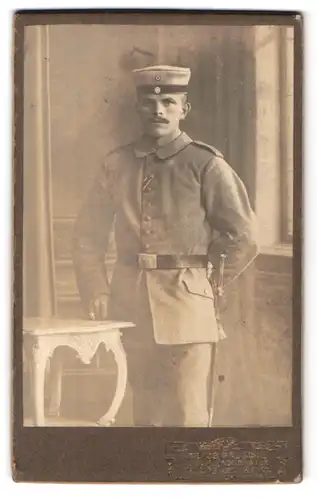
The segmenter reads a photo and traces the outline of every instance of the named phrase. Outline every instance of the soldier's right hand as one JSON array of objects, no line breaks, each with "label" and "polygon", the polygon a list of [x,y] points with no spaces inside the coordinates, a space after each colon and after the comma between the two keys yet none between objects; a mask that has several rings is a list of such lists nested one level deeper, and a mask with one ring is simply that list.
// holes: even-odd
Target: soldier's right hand
[{"label": "soldier's right hand", "polygon": [[105,320],[107,317],[107,310],[108,296],[104,294],[97,297],[91,301],[89,309],[89,319],[94,320]]}]

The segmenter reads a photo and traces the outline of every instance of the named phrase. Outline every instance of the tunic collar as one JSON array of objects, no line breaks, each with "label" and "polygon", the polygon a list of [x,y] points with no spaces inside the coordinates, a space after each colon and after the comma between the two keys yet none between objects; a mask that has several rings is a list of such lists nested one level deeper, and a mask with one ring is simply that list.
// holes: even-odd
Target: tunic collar
[{"label": "tunic collar", "polygon": [[155,149],[153,148],[149,148],[143,136],[134,146],[134,152],[136,157],[139,158],[144,157],[154,152],[159,158],[164,159],[172,156],[176,154],[183,149],[193,141],[185,132],[181,132],[181,133],[178,137],[166,144]]}]

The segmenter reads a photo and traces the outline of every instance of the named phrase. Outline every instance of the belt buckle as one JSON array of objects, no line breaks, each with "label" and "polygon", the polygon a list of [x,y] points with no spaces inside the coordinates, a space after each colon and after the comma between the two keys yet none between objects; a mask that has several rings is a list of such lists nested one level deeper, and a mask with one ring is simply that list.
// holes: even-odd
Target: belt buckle
[{"label": "belt buckle", "polygon": [[157,256],[156,254],[144,253],[139,253],[138,256],[138,267],[141,269],[157,269]]}]

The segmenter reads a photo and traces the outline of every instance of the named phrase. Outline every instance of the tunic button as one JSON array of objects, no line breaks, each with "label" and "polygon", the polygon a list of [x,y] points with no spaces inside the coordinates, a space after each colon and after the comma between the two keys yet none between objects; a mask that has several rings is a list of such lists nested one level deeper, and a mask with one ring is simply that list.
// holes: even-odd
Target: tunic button
[{"label": "tunic button", "polygon": [[151,221],[151,217],[147,215],[145,215],[144,218],[145,221]]},{"label": "tunic button", "polygon": [[144,249],[148,250],[150,247],[150,245],[149,244],[145,244],[144,247]]},{"label": "tunic button", "polygon": [[209,291],[208,289],[205,289],[204,292],[205,295],[208,295]]}]

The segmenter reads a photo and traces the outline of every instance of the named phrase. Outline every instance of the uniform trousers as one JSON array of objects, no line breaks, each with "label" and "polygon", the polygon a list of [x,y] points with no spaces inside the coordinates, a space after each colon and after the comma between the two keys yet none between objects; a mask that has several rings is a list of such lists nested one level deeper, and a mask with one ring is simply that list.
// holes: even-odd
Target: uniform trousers
[{"label": "uniform trousers", "polygon": [[208,423],[208,384],[211,356],[211,344],[162,345],[156,344],[151,336],[144,336],[142,345],[134,338],[134,334],[131,330],[130,340],[123,343],[127,353],[129,381],[133,392],[133,414],[135,426],[194,427],[206,427]]}]

